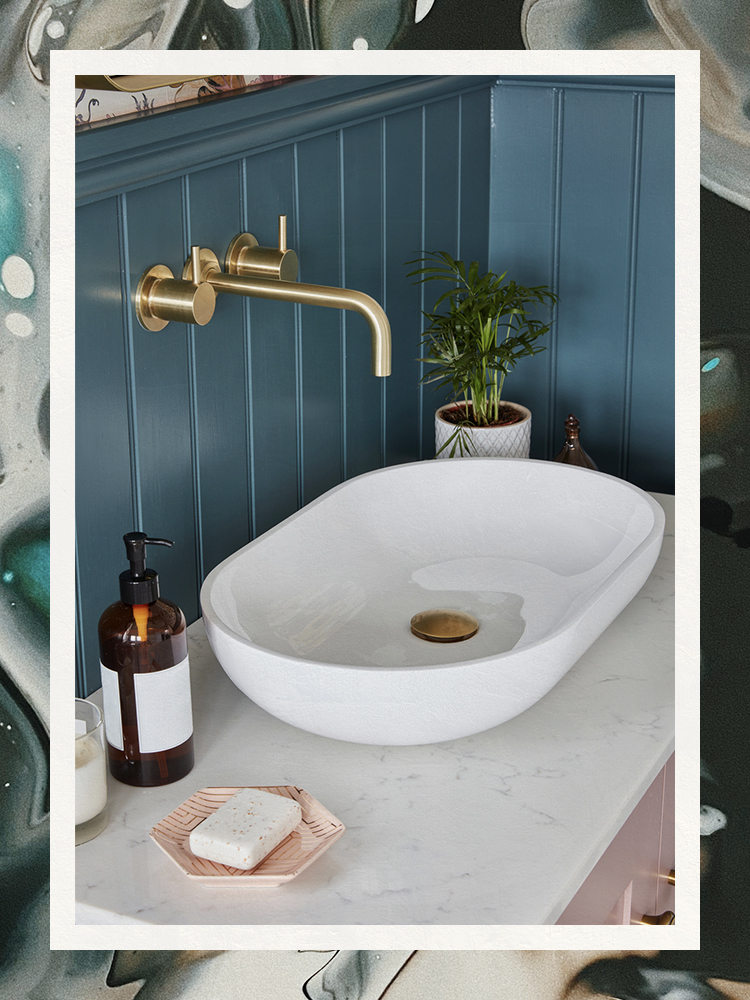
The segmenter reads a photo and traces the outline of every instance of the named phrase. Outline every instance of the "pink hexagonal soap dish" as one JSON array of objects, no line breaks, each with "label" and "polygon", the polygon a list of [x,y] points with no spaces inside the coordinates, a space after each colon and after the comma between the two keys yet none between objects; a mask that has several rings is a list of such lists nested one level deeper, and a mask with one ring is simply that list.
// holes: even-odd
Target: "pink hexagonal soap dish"
[{"label": "pink hexagonal soap dish", "polygon": [[276,887],[294,878],[321,856],[344,832],[345,826],[304,789],[293,786],[251,786],[256,788],[296,800],[302,808],[302,822],[252,870],[240,870],[197,857],[190,851],[189,838],[191,831],[239,790],[240,787],[210,787],[198,791],[158,823],[150,832],[152,839],[191,880],[210,887],[238,887],[257,888]]}]

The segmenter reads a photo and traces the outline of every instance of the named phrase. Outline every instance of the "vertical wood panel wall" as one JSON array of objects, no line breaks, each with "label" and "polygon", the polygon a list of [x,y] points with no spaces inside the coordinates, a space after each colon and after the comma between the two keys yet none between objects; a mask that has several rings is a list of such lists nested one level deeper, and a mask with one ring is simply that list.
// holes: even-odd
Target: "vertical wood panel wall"
[{"label": "vertical wood panel wall", "polygon": [[[670,489],[673,407],[671,230],[673,163],[668,123],[673,95],[666,92],[502,83],[490,78],[324,78],[103,130],[80,139],[77,221],[76,425],[78,685],[85,694],[99,685],[96,623],[103,608],[118,597],[117,576],[124,567],[123,532],[138,529],[176,541],[173,549],[156,549],[149,563],[160,571],[162,593],[182,606],[190,622],[199,616],[199,584],[210,569],[233,551],[339,482],[375,467],[432,457],[434,409],[444,398],[418,385],[421,313],[433,299],[407,280],[405,263],[423,249],[439,249],[504,270],[523,281],[554,284],[563,299],[550,349],[514,374],[508,395],[533,406],[535,455],[549,458],[560,445],[557,422],[572,407],[584,423],[587,444],[603,468],[651,489]],[[362,316],[336,310],[220,295],[213,320],[204,328],[172,323],[161,333],[146,333],[135,320],[130,298],[143,269],[158,261],[178,274],[192,242],[212,248],[221,258],[231,237],[244,230],[273,245],[278,213],[289,216],[289,244],[300,254],[300,281],[360,288],[385,305],[393,332],[393,374],[385,381],[371,376],[369,332]],[[644,391],[660,394],[655,411],[641,411]]]},{"label": "vertical wood panel wall", "polygon": [[491,190],[490,267],[500,273],[507,270],[525,284],[549,283],[561,297],[545,353],[522,361],[508,381],[506,395],[532,409],[532,457],[551,458],[561,448],[565,416],[573,411],[582,423],[581,440],[602,471],[633,481],[646,490],[674,492],[674,93],[658,88],[606,87],[502,81],[493,89],[493,173]]}]

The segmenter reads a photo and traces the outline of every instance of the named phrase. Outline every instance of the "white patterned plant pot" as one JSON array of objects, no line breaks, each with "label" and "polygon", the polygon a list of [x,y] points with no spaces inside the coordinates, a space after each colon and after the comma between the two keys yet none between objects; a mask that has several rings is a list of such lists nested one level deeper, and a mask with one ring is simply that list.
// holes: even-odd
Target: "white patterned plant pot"
[{"label": "white patterned plant pot", "polygon": [[435,439],[436,457],[443,458],[467,456],[478,457],[501,457],[528,458],[530,450],[531,426],[531,412],[522,405],[503,400],[503,404],[514,408],[522,413],[522,419],[515,423],[503,426],[475,428],[471,427],[461,428],[464,446],[463,450],[455,440],[443,448],[446,443],[457,430],[457,425],[443,419],[441,413],[452,408],[457,404],[449,404],[437,410],[435,416]]}]

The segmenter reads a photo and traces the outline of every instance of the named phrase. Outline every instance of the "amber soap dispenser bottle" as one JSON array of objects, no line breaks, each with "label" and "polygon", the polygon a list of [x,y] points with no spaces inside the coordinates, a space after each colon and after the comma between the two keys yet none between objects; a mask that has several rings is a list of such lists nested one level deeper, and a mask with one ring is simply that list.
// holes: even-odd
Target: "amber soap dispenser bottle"
[{"label": "amber soap dispenser bottle", "polygon": [[179,607],[159,596],[158,575],[146,566],[146,544],[172,546],[169,540],[148,538],[142,531],[123,535],[130,568],[119,575],[121,600],[107,607],[99,620],[99,640],[104,712],[110,771],[115,778],[130,785],[154,786],[167,784],[188,775],[194,764],[192,714],[185,617]]}]

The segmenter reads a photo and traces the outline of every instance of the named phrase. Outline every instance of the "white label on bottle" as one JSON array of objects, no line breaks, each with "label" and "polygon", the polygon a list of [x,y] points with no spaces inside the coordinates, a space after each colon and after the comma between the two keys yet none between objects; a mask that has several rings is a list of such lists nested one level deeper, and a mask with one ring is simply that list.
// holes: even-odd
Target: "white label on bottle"
[{"label": "white label on bottle", "polygon": [[188,656],[182,661],[173,667],[158,671],[133,674],[134,682],[139,744],[142,753],[152,753],[167,750],[184,743],[193,733]]},{"label": "white label on bottle", "polygon": [[119,678],[117,672],[106,667],[100,661],[103,698],[103,705],[106,737],[109,744],[120,750],[124,749],[119,690]]}]

